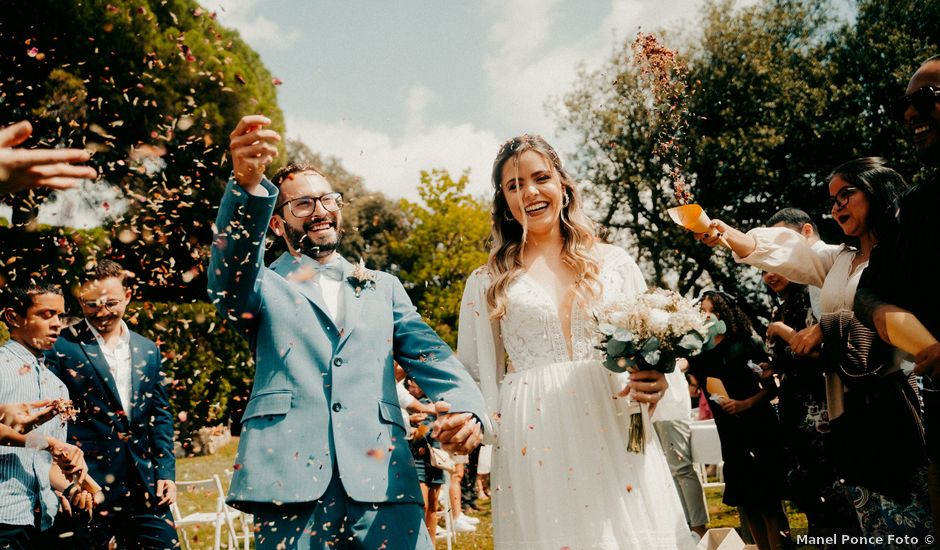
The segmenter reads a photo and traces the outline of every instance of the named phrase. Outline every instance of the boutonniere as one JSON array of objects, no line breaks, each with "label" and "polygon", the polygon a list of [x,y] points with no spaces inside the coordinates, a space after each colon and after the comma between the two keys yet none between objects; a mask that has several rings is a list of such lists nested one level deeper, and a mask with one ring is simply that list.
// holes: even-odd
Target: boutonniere
[{"label": "boutonniere", "polygon": [[374,272],[366,269],[365,267],[364,260],[360,259],[359,263],[355,267],[353,273],[346,279],[353,287],[355,291],[355,296],[359,297],[363,289],[375,289],[376,277]]}]

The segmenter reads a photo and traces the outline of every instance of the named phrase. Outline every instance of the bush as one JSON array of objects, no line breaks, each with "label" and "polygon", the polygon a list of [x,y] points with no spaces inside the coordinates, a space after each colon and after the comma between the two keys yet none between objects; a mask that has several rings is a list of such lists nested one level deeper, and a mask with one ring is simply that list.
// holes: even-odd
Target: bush
[{"label": "bush", "polygon": [[129,308],[130,315],[126,319],[132,329],[158,343],[163,357],[171,404],[182,444],[187,453],[191,448],[191,436],[201,427],[231,422],[235,428],[249,396],[254,369],[252,355],[244,338],[219,319],[213,306],[203,302],[181,304],[153,302],[134,302]]}]

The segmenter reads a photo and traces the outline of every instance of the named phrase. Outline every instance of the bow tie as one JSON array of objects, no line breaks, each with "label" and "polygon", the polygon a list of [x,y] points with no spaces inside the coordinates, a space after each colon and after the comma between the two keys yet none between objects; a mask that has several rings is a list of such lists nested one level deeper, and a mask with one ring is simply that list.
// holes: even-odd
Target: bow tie
[{"label": "bow tie", "polygon": [[342,281],[343,269],[341,262],[337,259],[336,259],[326,264],[322,264],[314,260],[313,265],[314,274],[325,276],[337,281]]}]

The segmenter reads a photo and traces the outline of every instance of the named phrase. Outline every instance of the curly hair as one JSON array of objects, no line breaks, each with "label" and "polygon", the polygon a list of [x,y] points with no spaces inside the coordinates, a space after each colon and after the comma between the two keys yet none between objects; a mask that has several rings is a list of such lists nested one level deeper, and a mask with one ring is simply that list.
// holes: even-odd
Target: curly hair
[{"label": "curly hair", "polygon": [[712,305],[712,311],[720,320],[724,321],[727,327],[726,335],[730,337],[749,337],[754,331],[754,327],[750,317],[744,309],[739,305],[734,297],[724,292],[715,290],[710,290],[702,293],[700,300],[708,299]]},{"label": "curly hair", "polygon": [[548,161],[551,168],[559,177],[567,203],[562,209],[559,222],[563,239],[562,260],[578,275],[573,289],[580,298],[596,299],[601,290],[599,261],[590,253],[598,239],[593,223],[583,212],[581,198],[570,177],[563,167],[557,152],[540,136],[524,134],[509,140],[502,145],[494,161],[492,172],[492,182],[494,187],[490,254],[486,265],[492,279],[486,295],[492,319],[501,319],[506,313],[506,293],[508,286],[524,271],[523,256],[527,233],[525,219],[521,225],[511,215],[508,203],[502,188],[502,175],[504,166],[510,161],[517,163],[520,156],[527,151],[534,151]]}]

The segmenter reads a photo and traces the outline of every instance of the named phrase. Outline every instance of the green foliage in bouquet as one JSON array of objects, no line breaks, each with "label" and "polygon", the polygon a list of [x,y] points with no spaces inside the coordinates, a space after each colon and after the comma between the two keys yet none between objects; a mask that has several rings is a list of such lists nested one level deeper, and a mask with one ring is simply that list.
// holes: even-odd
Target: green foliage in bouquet
[{"label": "green foliage in bouquet", "polygon": [[632,331],[606,323],[600,323],[598,329],[602,335],[601,344],[598,348],[605,353],[604,366],[611,371],[620,373],[637,370],[657,370],[667,374],[674,371],[677,358],[696,355],[715,346],[715,337],[727,331],[725,323],[710,315],[709,320],[702,331],[694,330],[687,333],[672,348],[665,348],[657,336],[650,336],[644,339],[638,338]]}]

